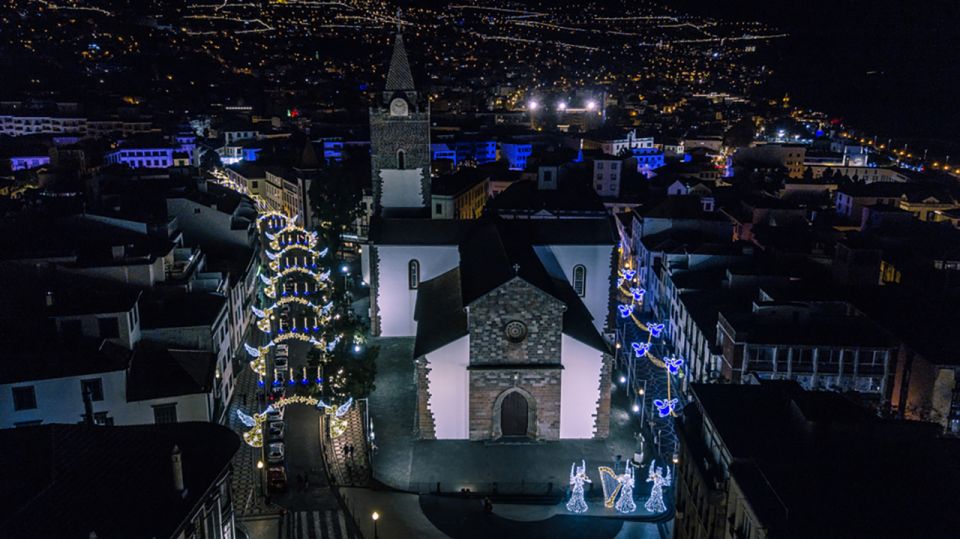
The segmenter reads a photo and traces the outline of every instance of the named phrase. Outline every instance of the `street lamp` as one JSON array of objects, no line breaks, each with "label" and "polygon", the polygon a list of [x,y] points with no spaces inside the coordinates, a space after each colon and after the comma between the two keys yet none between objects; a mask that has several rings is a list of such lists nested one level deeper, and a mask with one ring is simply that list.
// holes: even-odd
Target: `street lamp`
[{"label": "street lamp", "polygon": [[264,463],[262,460],[258,460],[256,464],[258,471],[258,476],[259,480],[260,490],[261,497],[265,497],[264,487],[263,482],[263,473]]},{"label": "street lamp", "polygon": [[586,103],[586,106],[587,110],[592,111],[596,109],[597,105],[596,101],[591,100]]},{"label": "street lamp", "polygon": [[378,526],[377,526],[380,516],[378,512],[374,511],[371,516],[372,520],[373,520],[374,532],[374,539],[378,539]]},{"label": "street lamp", "polygon": [[564,102],[560,102],[557,106],[557,110],[561,112],[565,111],[567,107],[567,104]]},{"label": "street lamp", "polygon": [[532,112],[537,110],[539,106],[538,102],[534,100],[530,100],[527,104],[527,109]]},{"label": "street lamp", "polygon": [[643,384],[636,388],[637,393],[642,399],[642,403],[640,411],[641,415],[640,421],[642,425],[644,419],[646,406],[645,404],[646,400],[645,391],[647,380],[637,380]]}]

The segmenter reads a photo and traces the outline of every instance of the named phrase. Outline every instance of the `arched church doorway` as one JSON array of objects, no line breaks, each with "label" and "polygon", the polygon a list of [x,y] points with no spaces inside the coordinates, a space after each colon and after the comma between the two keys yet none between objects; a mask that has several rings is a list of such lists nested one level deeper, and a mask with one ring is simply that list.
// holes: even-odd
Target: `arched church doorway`
[{"label": "arched church doorway", "polygon": [[528,421],[529,417],[528,404],[526,398],[518,392],[514,391],[505,396],[502,403],[501,412],[501,428],[502,436],[528,436]]}]

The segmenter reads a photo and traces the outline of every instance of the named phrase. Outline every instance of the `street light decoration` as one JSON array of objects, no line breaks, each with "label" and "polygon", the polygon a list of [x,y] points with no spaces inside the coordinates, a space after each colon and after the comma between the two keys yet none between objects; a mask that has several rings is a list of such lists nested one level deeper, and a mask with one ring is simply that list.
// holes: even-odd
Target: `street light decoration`
[{"label": "street light decoration", "polygon": [[331,438],[337,438],[346,432],[348,420],[345,417],[354,403],[353,397],[350,397],[342,404],[338,406],[330,405],[322,401],[317,401],[317,408],[321,410],[328,418],[330,429]]}]

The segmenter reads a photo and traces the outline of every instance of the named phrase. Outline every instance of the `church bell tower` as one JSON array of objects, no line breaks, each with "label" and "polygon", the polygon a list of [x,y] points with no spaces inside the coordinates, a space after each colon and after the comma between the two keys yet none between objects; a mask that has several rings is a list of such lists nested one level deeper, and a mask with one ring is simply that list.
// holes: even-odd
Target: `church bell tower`
[{"label": "church bell tower", "polygon": [[404,45],[403,36],[398,25],[391,61],[384,89],[377,104],[370,109],[371,163],[375,212],[385,216],[417,215],[427,212],[430,204],[430,137],[429,102],[416,91]]}]

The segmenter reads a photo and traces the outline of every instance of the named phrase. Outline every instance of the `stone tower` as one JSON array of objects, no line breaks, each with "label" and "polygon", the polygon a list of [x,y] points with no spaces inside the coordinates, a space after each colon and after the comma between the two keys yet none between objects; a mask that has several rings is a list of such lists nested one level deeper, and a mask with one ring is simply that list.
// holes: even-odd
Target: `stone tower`
[{"label": "stone tower", "polygon": [[375,212],[385,216],[417,215],[428,210],[430,202],[430,136],[429,103],[416,91],[404,45],[403,37],[398,28],[385,87],[378,104],[370,108],[370,122],[372,178]]}]

